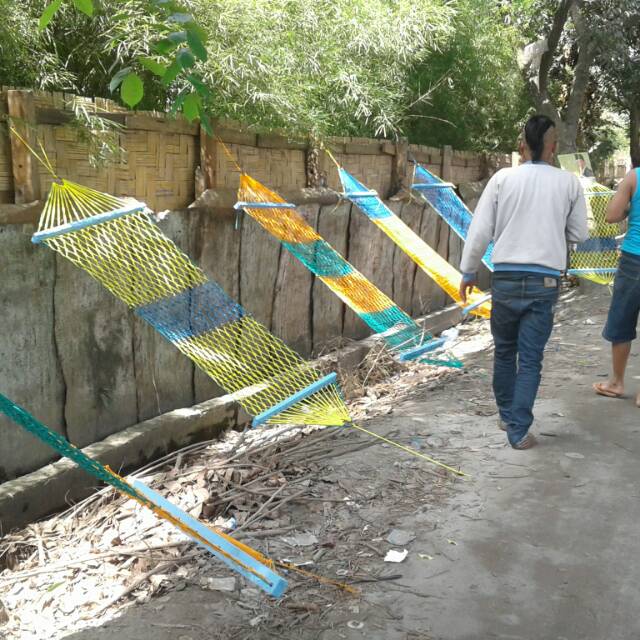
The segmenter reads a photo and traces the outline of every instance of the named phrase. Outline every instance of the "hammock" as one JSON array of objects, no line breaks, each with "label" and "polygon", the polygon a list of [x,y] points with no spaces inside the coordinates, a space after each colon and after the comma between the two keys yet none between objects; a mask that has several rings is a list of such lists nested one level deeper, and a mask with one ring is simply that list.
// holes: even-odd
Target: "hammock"
[{"label": "hammock", "polygon": [[287,581],[274,572],[274,563],[263,555],[246,545],[217,530],[211,529],[181,510],[139,481],[129,482],[95,460],[90,458],[59,434],[42,424],[24,409],[0,393],[0,412],[4,414],[11,420],[28,431],[64,457],[69,458],[84,470],[101,481],[112,486],[121,493],[153,511],[158,517],[167,521],[176,527],[201,546],[221,560],[230,568],[253,582],[271,596],[280,597],[287,587]]},{"label": "hammock", "polygon": [[[462,240],[466,241],[472,218],[472,214],[461,199],[457,195],[453,184],[445,182],[415,162],[414,179],[411,188],[417,192],[436,212]],[[489,270],[493,272],[494,268],[491,258],[493,250],[493,243],[490,244],[481,260]]]},{"label": "hammock", "polygon": [[[415,321],[350,264],[309,225],[293,204],[286,203],[280,196],[246,174],[241,173],[236,210],[243,210],[271,234],[308,269],[322,281],[376,333],[381,335],[386,342],[397,354],[400,360],[410,360],[420,358],[426,353],[441,347],[444,343],[444,339],[436,340],[429,334],[424,332]],[[444,359],[440,360],[421,360],[436,364],[452,366],[462,366],[457,360]]]},{"label": "hammock", "polygon": [[317,370],[255,320],[216,283],[210,280],[153,222],[143,203],[123,200],[65,180],[55,179],[42,214],[38,231],[33,238],[34,243],[43,242],[91,275],[172,343],[254,416],[253,425],[264,423],[330,425],[338,426],[349,422],[350,418],[333,374],[322,377]]},{"label": "hammock", "polygon": [[576,248],[570,252],[568,274],[581,277],[602,285],[609,285],[613,283],[619,258],[618,243],[616,237],[619,233],[619,225],[606,223],[606,209],[608,204],[615,192],[600,184],[592,181],[583,181],[591,237],[583,243],[578,244]]},{"label": "hammock", "polygon": [[[611,284],[615,274],[619,256],[615,237],[618,233],[618,226],[606,223],[605,217],[606,207],[614,192],[601,185],[591,182],[586,184],[585,193],[592,237],[570,252],[568,274],[588,279],[601,284]],[[454,191],[454,185],[444,182],[416,162],[412,189],[416,190],[436,211],[459,236],[465,242],[472,219],[470,211]],[[481,260],[490,271],[495,270],[491,258],[493,247],[492,242]]]},{"label": "hammock", "polygon": [[[426,273],[433,280],[452,298],[460,305],[463,305],[459,292],[462,275],[431,247],[383,203],[376,192],[368,190],[344,169],[340,167],[339,172],[345,196],[352,202]],[[475,287],[468,299],[470,304],[463,310],[485,318],[490,317],[491,310],[489,298]],[[444,189],[437,189],[438,193]]]}]

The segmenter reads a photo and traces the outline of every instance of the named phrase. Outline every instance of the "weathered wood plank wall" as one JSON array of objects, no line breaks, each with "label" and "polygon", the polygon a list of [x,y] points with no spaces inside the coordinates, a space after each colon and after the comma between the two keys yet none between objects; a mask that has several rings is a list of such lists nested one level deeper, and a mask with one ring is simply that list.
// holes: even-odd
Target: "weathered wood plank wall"
[{"label": "weathered wood plank wall", "polygon": [[[368,328],[250,217],[236,216],[230,207],[239,178],[233,159],[273,190],[296,190],[310,185],[307,143],[251,133],[229,125],[219,126],[218,133],[228,146],[229,156],[218,141],[202,137],[196,126],[156,114],[131,114],[106,101],[96,101],[109,116],[127,126],[120,143],[127,152],[123,163],[105,168],[90,167],[85,146],[69,125],[71,96],[13,92],[10,109],[6,90],[0,90],[0,112],[15,111],[36,119],[35,130],[57,172],[67,178],[118,195],[136,196],[157,210],[172,210],[159,224],[163,230],[217,282],[271,330],[304,356],[320,353],[342,339],[368,336]],[[34,247],[30,241],[43,201],[29,202],[32,197],[45,197],[52,177],[41,167],[28,167],[5,128],[0,133],[0,389],[81,447],[143,420],[221,394],[221,389],[89,276],[44,247]],[[335,248],[410,314],[419,315],[443,307],[447,298],[410,259],[348,202],[327,204],[311,203],[300,207],[306,218]],[[363,183],[385,195],[406,180],[406,158],[395,155],[400,148],[455,183],[478,180],[511,161],[507,156],[494,157],[383,141],[348,138],[329,141],[337,159]],[[54,458],[49,450],[1,418],[0,482],[35,469]],[[405,199],[389,202],[395,213],[457,267],[462,244],[429,208]],[[202,161],[203,184],[219,207],[188,209],[196,194],[195,166]],[[338,173],[325,154],[316,154],[320,182],[338,190]]]}]

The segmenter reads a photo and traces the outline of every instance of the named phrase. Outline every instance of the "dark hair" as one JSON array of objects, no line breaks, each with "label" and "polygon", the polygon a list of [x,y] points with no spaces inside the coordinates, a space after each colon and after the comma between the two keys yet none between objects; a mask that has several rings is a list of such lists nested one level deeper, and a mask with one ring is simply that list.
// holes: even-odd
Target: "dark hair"
[{"label": "dark hair", "polygon": [[636,168],[640,168],[640,155],[632,155],[631,158],[632,167],[635,169]]},{"label": "dark hair", "polygon": [[551,127],[555,127],[555,122],[543,114],[538,114],[531,117],[527,122],[524,129],[525,138],[527,145],[531,151],[533,161],[540,161],[544,149],[544,137],[546,133]]}]

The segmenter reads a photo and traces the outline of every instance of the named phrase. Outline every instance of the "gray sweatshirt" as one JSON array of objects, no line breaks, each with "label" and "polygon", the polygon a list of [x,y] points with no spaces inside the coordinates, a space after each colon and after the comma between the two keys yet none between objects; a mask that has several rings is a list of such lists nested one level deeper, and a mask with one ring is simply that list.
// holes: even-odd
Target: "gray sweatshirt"
[{"label": "gray sweatshirt", "polygon": [[460,268],[465,275],[476,273],[483,255],[492,239],[494,243],[492,259],[497,271],[503,266],[541,267],[559,272],[566,269],[567,243],[578,243],[588,239],[587,210],[582,187],[578,178],[573,174],[544,163],[529,163],[500,170],[489,181],[477,205],[464,247]]}]

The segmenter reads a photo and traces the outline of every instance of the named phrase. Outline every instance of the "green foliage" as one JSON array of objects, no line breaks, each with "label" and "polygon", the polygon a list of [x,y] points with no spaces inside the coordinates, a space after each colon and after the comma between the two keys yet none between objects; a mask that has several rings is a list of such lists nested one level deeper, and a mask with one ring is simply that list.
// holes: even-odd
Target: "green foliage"
[{"label": "green foliage", "polygon": [[39,29],[42,30],[46,28],[49,24],[53,18],[55,14],[60,8],[62,4],[62,0],[54,0],[46,6],[40,18],[39,23]]},{"label": "green foliage", "polygon": [[126,75],[122,82],[120,90],[122,101],[130,107],[135,107],[142,99],[144,92],[143,82],[137,74],[131,72]]},{"label": "green foliage", "polygon": [[189,120],[202,119],[203,127],[210,127],[210,119],[231,118],[261,129],[281,129],[293,136],[364,135],[408,135],[414,143],[451,144],[459,148],[511,149],[516,132],[528,107],[516,65],[516,48],[523,43],[523,23],[531,23],[532,7],[543,0],[516,0],[506,9],[496,0],[317,0],[138,0],[60,0],[48,5],[45,28],[39,33],[36,25],[43,15],[45,0],[0,0],[9,21],[22,25],[7,35],[0,24],[0,72],[7,70],[5,83],[60,89],[84,95],[118,98],[136,108],[182,111]]},{"label": "green foliage", "polygon": [[3,84],[19,87],[56,88],[71,84],[73,75],[61,64],[57,56],[43,39],[37,27],[44,3],[40,2],[37,13],[30,11],[29,6],[15,0],[0,0],[0,13],[3,17],[0,21],[0,76]]},{"label": "green foliage", "polygon": [[415,97],[409,115],[406,130],[410,140],[424,140],[433,145],[449,144],[460,149],[493,150],[512,151],[530,105],[517,63],[517,53],[521,40],[521,34],[515,26],[505,23],[505,18],[499,6],[482,0],[458,0],[452,36],[440,52],[433,53],[411,73],[411,84]]},{"label": "green foliage", "polygon": [[411,67],[445,41],[450,32],[453,9],[439,0],[402,0],[392,3],[381,0],[291,0],[285,3],[277,0],[196,0],[193,12],[208,35],[208,61],[203,66],[203,76],[214,97],[207,104],[213,116],[240,119],[256,126],[284,129],[294,135],[351,135],[391,134],[402,123],[409,94],[406,80]]},{"label": "green foliage", "polygon": [[73,3],[76,9],[80,11],[90,17],[94,14],[94,9],[93,0],[73,0]]}]

